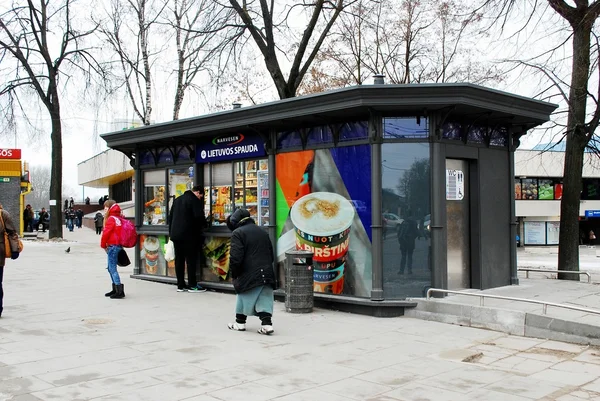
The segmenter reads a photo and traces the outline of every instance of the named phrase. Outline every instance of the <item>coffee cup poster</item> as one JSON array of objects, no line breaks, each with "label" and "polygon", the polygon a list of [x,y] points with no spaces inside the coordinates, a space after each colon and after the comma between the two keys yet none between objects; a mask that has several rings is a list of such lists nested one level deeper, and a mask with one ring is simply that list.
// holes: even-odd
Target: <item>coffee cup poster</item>
[{"label": "coffee cup poster", "polygon": [[[285,153],[276,155],[277,175],[277,261],[280,265],[279,273],[284,273],[283,264],[286,251],[294,249],[313,251],[314,292],[369,297],[372,286],[371,237],[371,166],[370,147],[366,145],[354,146]],[[283,284],[286,277],[279,277]]]}]

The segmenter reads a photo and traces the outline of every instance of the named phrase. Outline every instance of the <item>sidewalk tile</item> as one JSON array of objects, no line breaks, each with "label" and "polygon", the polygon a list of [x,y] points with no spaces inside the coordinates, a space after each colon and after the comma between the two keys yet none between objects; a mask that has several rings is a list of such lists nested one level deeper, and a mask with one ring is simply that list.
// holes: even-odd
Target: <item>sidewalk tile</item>
[{"label": "sidewalk tile", "polygon": [[383,394],[392,389],[390,386],[386,386],[355,378],[350,378],[338,381],[320,387],[319,390],[329,393],[355,400],[361,401],[375,396],[379,394]]},{"label": "sidewalk tile", "polygon": [[[264,401],[285,395],[285,393],[256,383],[246,383],[231,387],[208,393],[209,395],[220,400],[229,401]],[[226,378],[222,379],[226,381]]]},{"label": "sidewalk tile", "polygon": [[542,380],[538,379],[532,380],[528,378],[524,378],[510,377],[503,381],[491,384],[485,387],[482,391],[491,390],[505,395],[518,396],[536,400],[541,399],[561,388],[561,385],[548,380]]}]

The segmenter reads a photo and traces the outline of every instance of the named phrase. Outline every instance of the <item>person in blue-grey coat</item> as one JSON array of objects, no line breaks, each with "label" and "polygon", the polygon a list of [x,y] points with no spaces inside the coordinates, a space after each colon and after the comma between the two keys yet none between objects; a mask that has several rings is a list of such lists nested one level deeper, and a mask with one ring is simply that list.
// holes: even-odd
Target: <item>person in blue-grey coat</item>
[{"label": "person in blue-grey coat", "polygon": [[273,248],[268,233],[263,229],[257,226],[246,209],[238,209],[226,219],[227,226],[233,231],[231,239],[229,269],[237,296],[236,307],[236,317],[235,322],[227,324],[229,329],[239,331],[246,331],[246,316],[258,316],[261,321],[261,327],[257,333],[268,335],[274,333],[272,321],[273,307],[274,302],[273,291],[275,287],[275,276],[273,266]]}]

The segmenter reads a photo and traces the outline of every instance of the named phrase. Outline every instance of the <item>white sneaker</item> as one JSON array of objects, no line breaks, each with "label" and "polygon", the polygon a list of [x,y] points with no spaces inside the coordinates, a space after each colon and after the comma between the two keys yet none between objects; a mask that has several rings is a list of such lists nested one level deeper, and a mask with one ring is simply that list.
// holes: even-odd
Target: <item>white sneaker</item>
[{"label": "white sneaker", "polygon": [[258,331],[259,334],[270,335],[274,333],[274,330],[272,325],[263,325]]},{"label": "white sneaker", "polygon": [[228,324],[228,328],[231,330],[240,331],[245,331],[246,329],[246,325],[235,322]]}]

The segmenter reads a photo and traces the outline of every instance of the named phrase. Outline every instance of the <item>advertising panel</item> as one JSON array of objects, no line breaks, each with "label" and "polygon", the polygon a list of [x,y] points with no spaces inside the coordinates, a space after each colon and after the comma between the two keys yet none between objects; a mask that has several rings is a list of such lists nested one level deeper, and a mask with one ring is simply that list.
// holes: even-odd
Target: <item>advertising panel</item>
[{"label": "advertising panel", "polygon": [[200,163],[215,162],[245,158],[249,158],[260,157],[266,155],[264,141],[260,135],[256,134],[231,134],[216,136],[209,139],[203,142],[198,143],[196,147],[196,162]]},{"label": "advertising panel", "polygon": [[165,248],[167,241],[167,236],[163,235],[140,235],[139,238],[138,245],[140,249],[140,263],[141,273],[154,275],[169,276],[175,277],[174,262],[166,262],[164,255],[165,255]]},{"label": "advertising panel", "polygon": [[204,241],[203,250],[204,259],[206,264],[202,273],[202,278],[204,281],[219,282],[232,280],[228,277],[229,269],[230,245],[230,237],[223,237],[207,236]]},{"label": "advertising panel", "polygon": [[10,149],[0,148],[0,159],[21,159],[21,149]]},{"label": "advertising panel", "polygon": [[549,245],[558,245],[559,243],[559,231],[560,223],[558,222],[547,222],[546,225],[546,243]]},{"label": "advertising panel", "polygon": [[[371,289],[371,178],[370,147],[366,145],[346,147],[284,153],[276,156],[277,172],[276,202],[277,212],[277,262],[282,263],[285,258],[285,252],[292,249],[301,249],[313,252],[314,282],[314,292],[369,297]],[[279,271],[284,273],[281,264]]]},{"label": "advertising panel", "polygon": [[546,245],[546,222],[524,222],[525,239],[525,245]]}]

